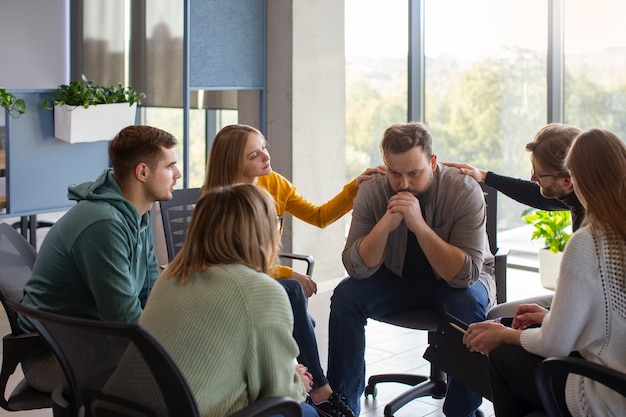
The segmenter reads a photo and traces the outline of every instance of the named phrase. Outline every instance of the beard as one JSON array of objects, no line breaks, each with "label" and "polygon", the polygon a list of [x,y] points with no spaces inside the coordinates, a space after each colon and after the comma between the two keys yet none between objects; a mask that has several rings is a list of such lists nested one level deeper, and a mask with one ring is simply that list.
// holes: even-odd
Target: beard
[{"label": "beard", "polygon": [[549,198],[559,198],[563,197],[568,194],[565,190],[558,186],[558,184],[553,184],[549,187],[540,187],[541,193],[544,197]]},{"label": "beard", "polygon": [[405,189],[399,189],[395,190],[396,194],[402,192],[408,192],[412,194],[416,197],[421,199],[422,198],[427,195],[431,188],[431,187],[433,180],[433,175],[431,175],[428,181],[424,186],[419,189],[414,188],[410,187]]}]

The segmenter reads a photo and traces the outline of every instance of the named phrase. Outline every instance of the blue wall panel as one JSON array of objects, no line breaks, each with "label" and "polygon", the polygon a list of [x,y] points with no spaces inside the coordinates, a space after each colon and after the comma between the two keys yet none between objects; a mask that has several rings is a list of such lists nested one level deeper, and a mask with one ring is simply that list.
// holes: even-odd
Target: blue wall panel
[{"label": "blue wall panel", "polygon": [[190,89],[220,90],[235,89],[262,89],[264,85],[265,0],[190,0],[190,40]]},{"label": "blue wall panel", "polygon": [[71,144],[54,138],[54,122],[53,111],[45,109],[41,106],[42,100],[52,98],[47,90],[31,91],[13,91],[16,97],[25,99],[27,107],[26,113],[17,119],[6,116],[7,180],[7,213],[0,217],[14,217],[68,209],[75,203],[67,199],[67,185],[94,180],[109,164],[107,141]]}]

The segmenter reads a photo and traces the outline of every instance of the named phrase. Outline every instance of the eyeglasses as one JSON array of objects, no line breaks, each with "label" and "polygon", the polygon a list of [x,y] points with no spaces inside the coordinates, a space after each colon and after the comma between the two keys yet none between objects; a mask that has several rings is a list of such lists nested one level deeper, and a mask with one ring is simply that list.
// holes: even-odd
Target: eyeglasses
[{"label": "eyeglasses", "polygon": [[535,173],[534,169],[531,169],[531,178],[530,176],[531,181],[537,182],[540,181],[541,178],[548,177],[552,177],[556,178],[559,176],[552,174],[545,174],[539,175],[535,174]]}]

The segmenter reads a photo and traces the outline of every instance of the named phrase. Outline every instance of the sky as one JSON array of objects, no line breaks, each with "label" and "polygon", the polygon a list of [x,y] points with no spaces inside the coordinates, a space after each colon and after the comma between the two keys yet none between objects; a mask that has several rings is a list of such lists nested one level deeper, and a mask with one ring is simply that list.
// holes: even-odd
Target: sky
[{"label": "sky", "polygon": [[[449,53],[462,58],[479,57],[500,46],[514,45],[535,50],[545,50],[547,39],[547,0],[426,0],[425,7],[426,20],[425,52],[429,57]],[[408,0],[345,0],[346,30],[346,56],[405,57],[408,49]],[[587,53],[601,48],[626,47],[626,27],[623,23],[623,17],[626,13],[626,2],[622,0],[563,0],[567,33],[565,47],[567,53]]]}]

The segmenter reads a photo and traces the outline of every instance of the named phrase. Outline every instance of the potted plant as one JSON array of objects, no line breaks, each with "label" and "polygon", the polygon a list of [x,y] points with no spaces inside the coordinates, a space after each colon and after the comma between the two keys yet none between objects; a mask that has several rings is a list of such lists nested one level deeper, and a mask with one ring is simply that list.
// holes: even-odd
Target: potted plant
[{"label": "potted plant", "polygon": [[545,211],[533,209],[528,209],[523,212],[522,218],[529,224],[534,225],[534,230],[531,236],[531,240],[544,239],[546,247],[539,250],[539,272],[542,285],[546,288],[554,290],[559,273],[560,263],[564,249],[571,236],[571,217],[569,211]]},{"label": "potted plant", "polygon": [[12,93],[6,91],[6,89],[0,87],[0,107],[3,107],[5,110],[11,117],[16,118],[25,113],[26,109],[26,105],[24,100],[16,98]]},{"label": "potted plant", "polygon": [[55,137],[71,143],[104,140],[109,140],[124,127],[134,124],[137,106],[146,95],[122,84],[107,87],[97,84],[83,76],[83,81],[76,81],[60,85],[56,90],[51,92],[53,101],[44,100],[42,104],[46,108],[54,110]]}]

